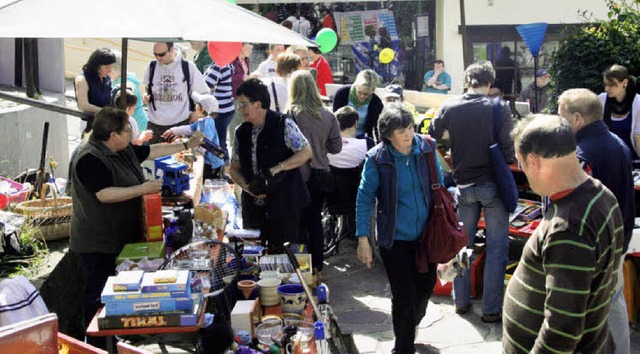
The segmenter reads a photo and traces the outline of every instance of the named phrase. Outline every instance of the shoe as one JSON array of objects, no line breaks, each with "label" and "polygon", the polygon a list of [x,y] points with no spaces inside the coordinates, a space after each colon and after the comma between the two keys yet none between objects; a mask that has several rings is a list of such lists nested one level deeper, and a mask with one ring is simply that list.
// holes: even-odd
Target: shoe
[{"label": "shoe", "polygon": [[471,303],[468,304],[464,306],[456,306],[455,309],[456,314],[462,315],[468,312],[471,307]]},{"label": "shoe", "polygon": [[501,313],[497,313],[495,314],[483,314],[481,317],[481,321],[485,323],[493,323],[500,322],[501,320]]}]

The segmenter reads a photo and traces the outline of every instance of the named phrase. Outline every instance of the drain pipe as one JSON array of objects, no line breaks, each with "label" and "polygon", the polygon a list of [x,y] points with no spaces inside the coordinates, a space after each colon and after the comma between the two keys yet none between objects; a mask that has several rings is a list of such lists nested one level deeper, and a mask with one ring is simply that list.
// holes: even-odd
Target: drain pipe
[{"label": "drain pipe", "polygon": [[460,23],[459,32],[462,36],[463,56],[464,68],[470,63],[469,59],[469,55],[467,47],[467,41],[468,39],[466,21],[465,8],[465,4],[464,0],[459,0],[460,14]]}]

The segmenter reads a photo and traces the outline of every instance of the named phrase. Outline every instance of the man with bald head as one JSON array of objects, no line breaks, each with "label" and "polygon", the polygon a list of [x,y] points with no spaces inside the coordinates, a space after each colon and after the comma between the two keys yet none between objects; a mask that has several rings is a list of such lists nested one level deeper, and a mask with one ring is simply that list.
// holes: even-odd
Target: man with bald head
[{"label": "man with bald head", "polygon": [[[571,89],[562,93],[558,100],[559,108],[559,114],[570,123],[575,134],[577,143],[577,155],[585,171],[593,177],[601,181],[616,197],[623,217],[624,231],[623,258],[627,250],[634,226],[635,211],[634,184],[632,175],[631,154],[626,144],[617,136],[609,131],[603,120],[603,109],[596,94],[586,89]],[[611,304],[611,311],[608,321],[616,347],[616,353],[630,353],[630,348],[628,318],[626,304],[623,293],[623,284],[622,267],[624,259],[622,258],[618,272],[616,292]]]}]

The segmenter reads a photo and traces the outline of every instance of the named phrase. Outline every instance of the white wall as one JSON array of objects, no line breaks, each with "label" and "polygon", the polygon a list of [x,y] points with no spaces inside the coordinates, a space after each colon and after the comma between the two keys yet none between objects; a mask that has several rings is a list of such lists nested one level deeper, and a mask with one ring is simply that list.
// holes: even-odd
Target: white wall
[{"label": "white wall", "polygon": [[[516,25],[537,22],[546,22],[550,24],[559,24],[580,23],[584,21],[577,14],[585,10],[593,13],[593,19],[606,19],[607,10],[605,0],[465,0],[466,25],[488,25],[509,24]],[[436,26],[436,57],[445,60],[446,70],[452,75],[452,89],[451,94],[461,94],[463,87],[463,73],[464,69],[462,37],[457,29],[460,24],[460,13],[459,0],[436,0],[437,17]]]}]

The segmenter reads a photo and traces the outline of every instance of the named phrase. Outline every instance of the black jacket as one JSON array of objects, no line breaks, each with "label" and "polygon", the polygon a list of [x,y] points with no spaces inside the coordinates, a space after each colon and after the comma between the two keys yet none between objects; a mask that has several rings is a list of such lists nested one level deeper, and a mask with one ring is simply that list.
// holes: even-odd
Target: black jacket
[{"label": "black jacket", "polygon": [[[367,115],[365,119],[364,130],[366,133],[376,141],[380,141],[377,126],[378,118],[384,107],[380,98],[374,93],[372,95],[371,102],[369,103]],[[345,85],[336,91],[333,102],[333,110],[334,112],[340,108],[348,105],[349,99],[349,95],[352,85]]]}]

